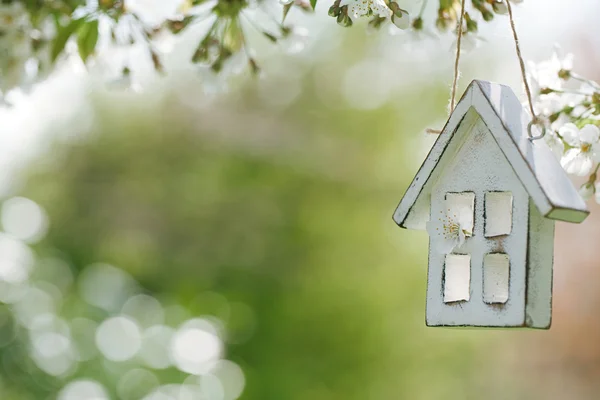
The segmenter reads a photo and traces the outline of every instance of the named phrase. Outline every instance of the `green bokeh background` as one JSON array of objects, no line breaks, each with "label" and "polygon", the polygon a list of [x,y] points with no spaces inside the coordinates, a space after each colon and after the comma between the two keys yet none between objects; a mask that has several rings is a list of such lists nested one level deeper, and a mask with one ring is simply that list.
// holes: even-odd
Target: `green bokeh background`
[{"label": "green bokeh background", "polygon": [[[331,60],[302,77],[303,93],[282,111],[271,110],[259,102],[256,90],[261,81],[246,83],[236,90],[238,94],[197,109],[178,95],[182,81],[190,92],[201,91],[201,82],[181,77],[150,94],[122,94],[98,90],[90,96],[95,116],[91,129],[82,132],[83,139],[58,143],[26,170],[26,183],[19,194],[34,200],[47,211],[51,224],[47,237],[33,248],[40,257],[61,257],[77,272],[96,262],[110,263],[131,273],[149,293],[159,299],[181,303],[195,315],[212,315],[223,321],[226,331],[226,357],[242,366],[247,380],[242,400],[298,400],[493,399],[520,398],[495,372],[489,361],[495,351],[486,344],[497,335],[487,332],[426,328],[424,323],[427,234],[401,230],[391,221],[392,213],[418,167],[416,148],[422,145],[422,129],[443,119],[448,93],[443,80],[409,88],[379,109],[357,111],[342,103],[330,104],[320,99],[312,82],[315,76],[340,62],[332,55]],[[19,361],[4,368],[3,399],[52,399],[67,379],[92,378],[106,385],[114,397],[115,376],[107,370],[124,371],[128,365],[106,364],[97,359],[83,364],[70,378],[48,378],[31,365],[24,371]],[[99,320],[107,316],[73,296],[62,310],[70,318],[81,314]],[[160,373],[162,383],[181,383],[186,375],[172,369]],[[16,343],[3,350],[18,358],[27,352]]]}]

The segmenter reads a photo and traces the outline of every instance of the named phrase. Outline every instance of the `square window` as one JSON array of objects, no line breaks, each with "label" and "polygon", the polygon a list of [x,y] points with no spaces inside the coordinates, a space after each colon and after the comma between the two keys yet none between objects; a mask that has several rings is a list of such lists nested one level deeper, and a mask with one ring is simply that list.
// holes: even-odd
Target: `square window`
[{"label": "square window", "polygon": [[485,237],[491,237],[510,234],[512,229],[512,219],[513,197],[511,192],[485,192]]},{"label": "square window", "polygon": [[498,303],[502,304],[507,302],[509,294],[509,268],[510,264],[508,255],[501,253],[493,253],[485,255],[483,266],[483,296],[484,302],[491,304]]},{"label": "square window", "polygon": [[460,301],[468,301],[470,297],[470,262],[471,258],[469,255],[455,254],[448,254],[445,259],[444,272],[444,279],[443,283],[444,289],[444,302],[448,303]]},{"label": "square window", "polygon": [[466,236],[471,236],[473,232],[474,220],[474,206],[475,194],[472,192],[465,192],[455,193],[451,192],[446,194],[445,200],[446,212],[449,218],[459,223],[462,229],[470,233],[471,234]]}]

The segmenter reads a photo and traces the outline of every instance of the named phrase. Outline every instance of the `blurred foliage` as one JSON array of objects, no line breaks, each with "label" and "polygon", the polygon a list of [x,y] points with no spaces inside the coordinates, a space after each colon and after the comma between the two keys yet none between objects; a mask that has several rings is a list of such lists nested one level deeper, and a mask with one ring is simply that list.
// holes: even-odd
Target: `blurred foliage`
[{"label": "blurred foliage", "polygon": [[[407,160],[406,135],[423,128],[423,123],[434,118],[433,109],[443,109],[446,90],[420,88],[403,96],[404,100],[375,110],[358,112],[322,104],[309,89],[280,115],[261,108],[252,89],[247,91],[244,100],[201,110],[191,108],[169,92],[152,104],[139,96],[106,95],[97,97],[94,129],[85,140],[59,145],[32,169],[22,194],[44,206],[52,223],[46,238],[34,248],[41,255],[58,255],[79,271],[91,263],[106,262],[127,270],[158,299],[174,299],[189,308],[194,315],[213,315],[225,323],[227,357],[242,366],[248,383],[242,398],[261,400],[435,398],[463,399],[481,392],[485,382],[477,384],[479,359],[472,333],[455,330],[433,330],[424,328],[426,265],[426,235],[408,234],[395,227],[390,215],[414,171],[414,162]],[[31,383],[28,372],[6,375],[7,386],[39,399],[54,392],[37,380]],[[94,378],[111,386],[110,370],[126,371],[127,365],[95,361],[76,372],[75,376]],[[160,377],[168,383],[180,383],[184,376],[175,372]],[[417,110],[410,105],[415,101],[438,106]]]},{"label": "blurred foliage", "polygon": [[[317,5],[317,0],[166,0],[161,4],[155,2],[112,0],[19,0],[0,0],[0,101],[11,103],[4,98],[14,89],[25,89],[45,78],[52,72],[57,62],[77,51],[82,62],[93,69],[95,64],[114,63],[118,73],[109,68],[95,68],[110,83],[132,80],[133,61],[119,53],[137,57],[134,49],[143,47],[148,64],[161,74],[166,72],[162,59],[171,51],[160,51],[161,44],[177,35],[192,31],[195,38],[189,60],[207,79],[218,80],[217,75],[230,75],[246,69],[255,74],[261,73],[261,65],[254,50],[260,49],[260,40],[255,40],[249,32],[255,33],[269,44],[280,44],[279,51],[304,46],[310,31],[291,22],[288,16],[291,10],[312,13]],[[335,0],[325,5],[340,26],[350,27],[361,19],[368,19],[368,27],[375,30],[388,26],[403,30],[412,30],[416,37],[433,29],[441,33],[463,31],[469,41],[475,41],[479,20],[487,22],[507,12],[506,0],[472,0],[468,3],[460,0],[442,0],[431,2],[436,18],[425,15],[429,0],[404,0],[399,3],[394,0]],[[467,10],[463,25],[459,28],[462,3]],[[414,9],[414,16],[402,7]],[[517,3],[523,0],[510,0]]]}]

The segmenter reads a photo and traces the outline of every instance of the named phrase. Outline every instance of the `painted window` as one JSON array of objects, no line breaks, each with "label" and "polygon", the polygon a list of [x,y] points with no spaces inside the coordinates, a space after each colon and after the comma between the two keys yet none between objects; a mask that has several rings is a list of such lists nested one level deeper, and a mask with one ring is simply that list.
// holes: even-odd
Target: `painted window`
[{"label": "painted window", "polygon": [[472,192],[465,192],[455,193],[451,192],[446,194],[445,201],[447,214],[450,220],[454,221],[460,225],[460,228],[464,230],[468,237],[472,235],[474,224],[474,206],[475,194]]},{"label": "painted window", "polygon": [[470,255],[462,254],[447,254],[445,258],[443,287],[444,295],[444,302],[447,303],[462,301],[468,301],[470,298],[470,269],[471,259]]},{"label": "painted window", "polygon": [[486,237],[492,237],[510,234],[512,230],[513,204],[513,197],[511,192],[485,192],[485,231],[484,233]]},{"label": "painted window", "polygon": [[493,253],[485,255],[483,265],[483,301],[489,304],[502,304],[507,302],[509,295],[509,274],[510,266],[509,255],[502,253]]}]

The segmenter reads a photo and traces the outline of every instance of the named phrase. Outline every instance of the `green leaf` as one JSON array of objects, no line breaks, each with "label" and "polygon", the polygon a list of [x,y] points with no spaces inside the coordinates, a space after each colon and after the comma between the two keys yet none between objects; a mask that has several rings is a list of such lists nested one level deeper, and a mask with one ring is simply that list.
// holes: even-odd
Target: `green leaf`
[{"label": "green leaf", "polygon": [[317,2],[317,0],[310,0],[311,8],[312,6],[313,10],[315,9]]},{"label": "green leaf", "polygon": [[71,20],[66,26],[57,25],[57,34],[52,43],[51,48],[51,62],[55,62],[58,57],[63,51],[67,42],[72,35],[80,26],[84,22],[83,18]]},{"label": "green leaf", "polygon": [[92,20],[80,26],[78,33],[78,37],[77,41],[79,54],[84,63],[85,63],[89,56],[94,53],[98,39],[99,35],[98,28],[98,20]]}]

